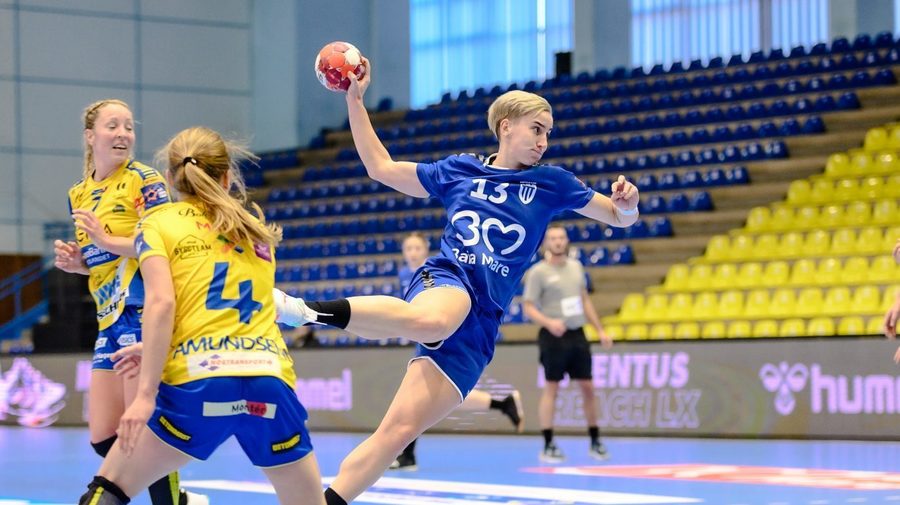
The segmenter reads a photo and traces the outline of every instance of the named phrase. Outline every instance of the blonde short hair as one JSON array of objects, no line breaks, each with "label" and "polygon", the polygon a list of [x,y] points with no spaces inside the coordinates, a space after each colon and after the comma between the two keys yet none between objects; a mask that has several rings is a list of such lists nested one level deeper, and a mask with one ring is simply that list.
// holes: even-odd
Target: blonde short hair
[{"label": "blonde short hair", "polygon": [[519,90],[514,90],[505,93],[496,99],[491,105],[488,110],[488,125],[495,137],[499,139],[499,128],[500,122],[504,119],[514,120],[518,118],[535,114],[546,111],[552,115],[552,107],[546,99],[538,95],[532,93]]}]

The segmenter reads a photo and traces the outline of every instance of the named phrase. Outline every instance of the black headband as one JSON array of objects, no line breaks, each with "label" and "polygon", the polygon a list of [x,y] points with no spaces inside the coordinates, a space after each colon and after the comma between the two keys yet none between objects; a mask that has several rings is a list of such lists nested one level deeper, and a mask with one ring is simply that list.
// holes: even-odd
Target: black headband
[{"label": "black headband", "polygon": [[199,167],[197,160],[192,157],[185,157],[182,162],[182,166],[186,166],[189,163]]}]

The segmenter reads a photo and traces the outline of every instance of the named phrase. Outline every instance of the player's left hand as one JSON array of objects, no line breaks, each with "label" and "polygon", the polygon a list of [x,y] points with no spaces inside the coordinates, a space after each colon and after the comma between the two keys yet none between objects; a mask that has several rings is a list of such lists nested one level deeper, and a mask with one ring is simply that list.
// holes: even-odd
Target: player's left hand
[{"label": "player's left hand", "polygon": [[94,244],[107,251],[109,242],[109,235],[105,230],[103,224],[92,211],[81,209],[76,209],[72,211],[72,217],[75,221],[75,226],[87,234]]},{"label": "player's left hand", "polygon": [[611,186],[612,191],[611,200],[615,206],[622,210],[629,211],[637,207],[639,200],[639,193],[637,187],[626,179],[624,175],[619,175],[617,180]]},{"label": "player's left hand", "polygon": [[371,81],[371,65],[368,59],[362,56],[361,63],[366,67],[366,71],[361,79],[357,79],[356,75],[351,72],[347,75],[350,81],[350,85],[347,91],[347,100],[351,99],[362,100],[365,93]]},{"label": "player's left hand", "polygon": [[139,376],[142,356],[142,351],[143,343],[139,342],[120,349],[111,356],[111,359],[114,363],[114,369],[116,374],[122,376],[127,379],[133,378]]},{"label": "player's left hand", "polygon": [[604,329],[600,328],[598,331],[598,335],[601,343],[601,346],[605,349],[610,349],[613,345],[613,340]]},{"label": "player's left hand", "polygon": [[118,441],[122,450],[125,455],[131,455],[143,430],[155,409],[155,397],[149,396],[142,394],[138,394],[122,416],[117,431]]}]

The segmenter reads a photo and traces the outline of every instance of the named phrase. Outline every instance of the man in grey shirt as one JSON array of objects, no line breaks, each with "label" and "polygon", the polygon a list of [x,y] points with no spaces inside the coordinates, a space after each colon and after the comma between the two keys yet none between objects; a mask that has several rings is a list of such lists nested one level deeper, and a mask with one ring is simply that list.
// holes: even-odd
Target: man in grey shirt
[{"label": "man in grey shirt", "polygon": [[526,316],[541,326],[539,337],[540,361],[544,369],[546,383],[539,405],[539,418],[545,443],[540,459],[545,462],[557,463],[564,461],[565,456],[553,441],[553,423],[559,383],[567,372],[580,388],[583,396],[583,408],[591,441],[589,454],[596,459],[604,460],[609,456],[600,439],[592,380],[592,360],[590,347],[582,327],[588,322],[595,326],[604,347],[610,347],[613,341],[604,331],[586,290],[585,272],[581,263],[568,257],[569,240],[565,230],[561,225],[551,225],[546,232],[544,242],[544,259],[532,267],[526,274],[522,308]]}]

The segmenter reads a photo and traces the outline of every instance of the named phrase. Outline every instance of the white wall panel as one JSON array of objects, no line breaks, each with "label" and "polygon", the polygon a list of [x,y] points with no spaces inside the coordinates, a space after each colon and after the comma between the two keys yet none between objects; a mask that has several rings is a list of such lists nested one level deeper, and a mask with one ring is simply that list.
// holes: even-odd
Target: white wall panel
[{"label": "white wall panel", "polygon": [[193,0],[189,1],[179,0],[142,0],[140,6],[142,16],[154,16],[205,21],[244,23],[249,21],[251,13],[249,0]]},{"label": "white wall panel", "polygon": [[0,153],[0,180],[4,181],[4,184],[0,184],[0,222],[7,222],[8,220],[16,218],[16,200],[17,202],[15,173],[17,168],[15,164],[15,155],[10,153]]},{"label": "white wall panel", "polygon": [[133,83],[135,75],[135,38],[134,34],[135,22],[131,20],[30,12],[22,11],[20,15],[21,69],[23,76]]},{"label": "white wall panel", "polygon": [[[22,87],[22,148],[63,149],[82,150],[82,114],[85,107],[95,101],[107,98],[118,98],[134,106],[135,95],[132,90],[33,83]],[[138,134],[143,129],[139,125]]]},{"label": "white wall panel", "polygon": [[119,0],[79,0],[76,2],[69,0],[27,0],[21,3],[23,7],[41,7],[55,9],[87,11],[110,14],[134,14],[135,10],[135,5],[133,1]]},{"label": "white wall panel", "polygon": [[145,84],[180,86],[246,91],[249,85],[250,74],[249,59],[249,31],[244,29],[200,26],[187,26],[179,24],[144,22],[142,26],[142,77]]},{"label": "white wall panel", "polygon": [[144,91],[143,96],[144,100],[142,106],[144,122],[141,159],[149,163],[153,152],[164,145],[172,136],[182,129],[192,126],[206,126],[226,135],[241,137],[246,140],[250,133],[250,97],[222,96],[186,93],[162,92]]},{"label": "white wall panel", "polygon": [[82,158],[73,156],[22,155],[22,182],[23,212],[22,219],[27,223],[50,221],[64,221],[69,219],[67,200],[68,189],[81,178],[81,168]]}]

